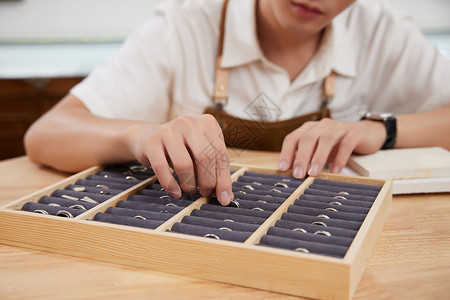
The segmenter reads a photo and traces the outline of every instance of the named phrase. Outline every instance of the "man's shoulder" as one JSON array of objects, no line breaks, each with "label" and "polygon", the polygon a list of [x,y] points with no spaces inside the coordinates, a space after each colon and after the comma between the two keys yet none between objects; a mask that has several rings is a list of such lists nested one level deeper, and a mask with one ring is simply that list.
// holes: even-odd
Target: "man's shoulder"
[{"label": "man's shoulder", "polygon": [[198,18],[204,17],[213,18],[219,17],[222,7],[224,0],[166,0],[159,4],[156,10],[156,15],[160,14],[169,15],[180,17],[186,16],[187,17],[192,17],[194,16]]}]

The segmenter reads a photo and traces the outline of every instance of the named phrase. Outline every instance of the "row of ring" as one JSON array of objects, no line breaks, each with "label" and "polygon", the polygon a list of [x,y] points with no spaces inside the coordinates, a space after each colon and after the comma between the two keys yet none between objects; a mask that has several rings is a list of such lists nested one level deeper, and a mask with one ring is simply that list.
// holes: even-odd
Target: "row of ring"
[{"label": "row of ring", "polygon": [[[319,230],[315,232],[313,233],[319,235],[331,236],[331,234],[327,231],[321,230]],[[211,233],[207,233],[209,234],[205,234],[204,237],[209,238],[213,238],[219,240],[220,240],[220,237],[218,235]],[[220,230],[224,230],[231,231],[233,230],[227,227],[221,227]],[[305,230],[304,232],[306,232]]]},{"label": "row of ring", "polygon": [[[73,214],[66,210],[60,210],[54,215],[56,216],[70,218],[74,218]],[[50,215],[49,214],[46,210],[41,209],[37,209],[32,212],[37,213],[38,213],[46,215]]]}]

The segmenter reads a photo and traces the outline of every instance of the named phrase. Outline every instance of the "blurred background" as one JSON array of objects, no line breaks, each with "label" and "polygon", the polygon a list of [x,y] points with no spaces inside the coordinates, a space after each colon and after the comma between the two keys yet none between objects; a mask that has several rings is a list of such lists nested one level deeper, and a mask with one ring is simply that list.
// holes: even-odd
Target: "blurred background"
[{"label": "blurred background", "polygon": [[[73,85],[82,80],[95,66],[105,63],[110,56],[117,51],[124,39],[141,23],[152,16],[156,5],[165,0],[0,0],[0,160],[24,154],[22,143],[23,135],[30,124],[63,97]],[[431,43],[435,44],[441,53],[450,59],[450,0],[387,0],[397,11],[409,14],[420,29]]]}]

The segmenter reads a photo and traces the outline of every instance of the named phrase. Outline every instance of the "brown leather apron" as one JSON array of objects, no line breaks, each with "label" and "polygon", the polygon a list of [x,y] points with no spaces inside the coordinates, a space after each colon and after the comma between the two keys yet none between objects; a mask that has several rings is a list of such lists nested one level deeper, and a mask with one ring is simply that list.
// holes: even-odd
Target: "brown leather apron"
[{"label": "brown leather apron", "polygon": [[334,95],[334,86],[336,75],[337,74],[333,72],[324,79],[322,93],[322,98],[320,110],[315,112],[282,121],[252,120],[237,118],[226,113],[223,109],[228,101],[228,93],[227,95],[229,69],[221,67],[225,26],[225,19],[228,0],[225,0],[222,11],[220,29],[220,33],[217,58],[216,60],[215,77],[213,97],[213,106],[206,109],[204,113],[214,115],[222,129],[226,146],[233,148],[258,150],[273,151],[280,151],[285,136],[299,127],[304,123],[308,121],[316,121],[331,115],[327,105]]}]

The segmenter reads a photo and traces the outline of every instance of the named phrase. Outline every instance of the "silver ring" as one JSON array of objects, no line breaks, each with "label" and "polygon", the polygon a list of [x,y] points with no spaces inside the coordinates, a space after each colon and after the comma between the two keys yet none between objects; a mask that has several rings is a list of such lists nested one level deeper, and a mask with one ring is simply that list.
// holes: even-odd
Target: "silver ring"
[{"label": "silver ring", "polygon": [[37,209],[32,212],[42,214],[46,215],[50,215],[49,214],[46,210],[41,209]]},{"label": "silver ring", "polygon": [[306,253],[307,253],[311,252],[305,248],[296,248],[294,251]]},{"label": "silver ring", "polygon": [[169,214],[171,213],[167,210],[163,210],[165,211],[158,211],[161,213],[165,213]]},{"label": "silver ring", "polygon": [[158,198],[162,199],[167,198],[173,198],[171,196],[167,195],[163,195]]},{"label": "silver ring", "polygon": [[268,195],[264,195],[264,197],[274,197],[272,195],[266,194]]},{"label": "silver ring", "polygon": [[345,191],[340,191],[342,192],[338,192],[338,194],[347,195],[351,195],[349,193]]},{"label": "silver ring", "polygon": [[314,225],[318,225],[322,226],[327,227],[327,226],[324,222],[320,221],[315,221],[311,223]]},{"label": "silver ring", "polygon": [[220,240],[220,237],[215,234],[214,234],[208,233],[210,234],[205,234],[204,237],[209,238],[213,238],[219,240]]},{"label": "silver ring", "polygon": [[73,209],[77,209],[88,210],[82,205],[78,204],[74,204],[74,205],[69,206],[69,208]]},{"label": "silver ring", "polygon": [[258,200],[255,202],[266,203],[268,203],[266,201],[262,200]]},{"label": "silver ring", "polygon": [[60,204],[56,203],[50,203],[47,205],[51,206],[58,207],[62,206]]},{"label": "silver ring", "polygon": [[287,178],[283,178],[285,179],[282,179],[282,181],[287,182],[291,182],[291,179]]},{"label": "silver ring", "polygon": [[74,191],[79,192],[83,192],[87,189],[83,186],[76,186],[71,189]]},{"label": "silver ring", "polygon": [[109,186],[103,184],[99,184],[95,186],[97,187],[95,188],[108,189],[109,189]]},{"label": "silver ring", "polygon": [[332,201],[334,202],[331,202],[328,204],[337,205],[341,206],[342,204],[343,203],[336,201]]},{"label": "silver ring", "polygon": [[140,215],[137,215],[132,218],[135,219],[148,220],[146,218]]},{"label": "silver ring", "polygon": [[242,188],[244,189],[255,190],[254,187],[250,186],[252,185],[246,184],[248,185],[244,185]]},{"label": "silver ring", "polygon": [[332,234],[327,231],[321,230],[317,230],[319,231],[314,232],[314,234],[322,235],[331,236],[331,235]]},{"label": "silver ring", "polygon": [[326,219],[330,219],[330,217],[324,214],[320,214],[318,215],[317,216],[317,217]]},{"label": "silver ring", "polygon": [[343,196],[338,195],[340,196],[335,196],[332,198],[337,199],[347,200],[347,198]]},{"label": "silver ring", "polygon": [[167,203],[166,206],[172,206],[177,207],[179,206],[173,203]]},{"label": "silver ring", "polygon": [[79,201],[95,204],[97,204],[100,203],[95,200],[89,197],[85,196],[83,198],[79,199]]},{"label": "silver ring", "polygon": [[222,221],[231,222],[236,222],[234,220],[230,219],[225,219]]},{"label": "silver ring", "polygon": [[263,185],[261,183],[255,181],[255,182],[250,183],[252,184],[259,185]]},{"label": "silver ring", "polygon": [[111,178],[111,176],[107,174],[103,175],[103,177],[107,179],[110,178]]},{"label": "silver ring", "polygon": [[253,210],[260,211],[264,211],[264,209],[258,207],[254,207],[254,208],[251,209]]},{"label": "silver ring", "polygon": [[129,169],[133,172],[146,172],[148,169],[148,167],[141,165],[133,165],[135,166],[130,166]]},{"label": "silver ring", "polygon": [[63,195],[60,197],[66,199],[76,201],[81,200],[78,198],[73,196],[67,195]]},{"label": "silver ring", "polygon": [[302,232],[304,233],[308,233],[307,232],[305,229],[301,228],[295,228],[291,230],[295,231]]},{"label": "silver ring", "polygon": [[239,190],[238,193],[245,194],[247,194],[245,191]]},{"label": "silver ring", "polygon": [[126,176],[125,179],[128,180],[138,181],[138,179],[136,177],[132,176]]},{"label": "silver ring", "polygon": [[289,187],[286,183],[282,182],[278,182],[274,184],[274,186],[279,187],[289,188]]},{"label": "silver ring", "polygon": [[109,191],[101,190],[100,189],[99,194],[105,195],[109,195],[111,193]]},{"label": "silver ring", "polygon": [[227,227],[221,227],[218,229],[223,230],[231,231],[233,230]]},{"label": "silver ring", "polygon": [[232,203],[237,207],[235,208],[240,208],[240,204],[237,200],[233,199],[234,200],[230,200],[230,203]]},{"label": "silver ring", "polygon": [[329,208],[325,208],[325,210],[336,212],[338,212],[338,210],[334,208],[328,207]]},{"label": "silver ring", "polygon": [[281,193],[283,192],[277,189],[271,189],[270,192],[274,192]]},{"label": "silver ring", "polygon": [[56,215],[56,216],[69,218],[73,218],[74,217],[69,211],[63,210],[61,210],[57,212]]}]

